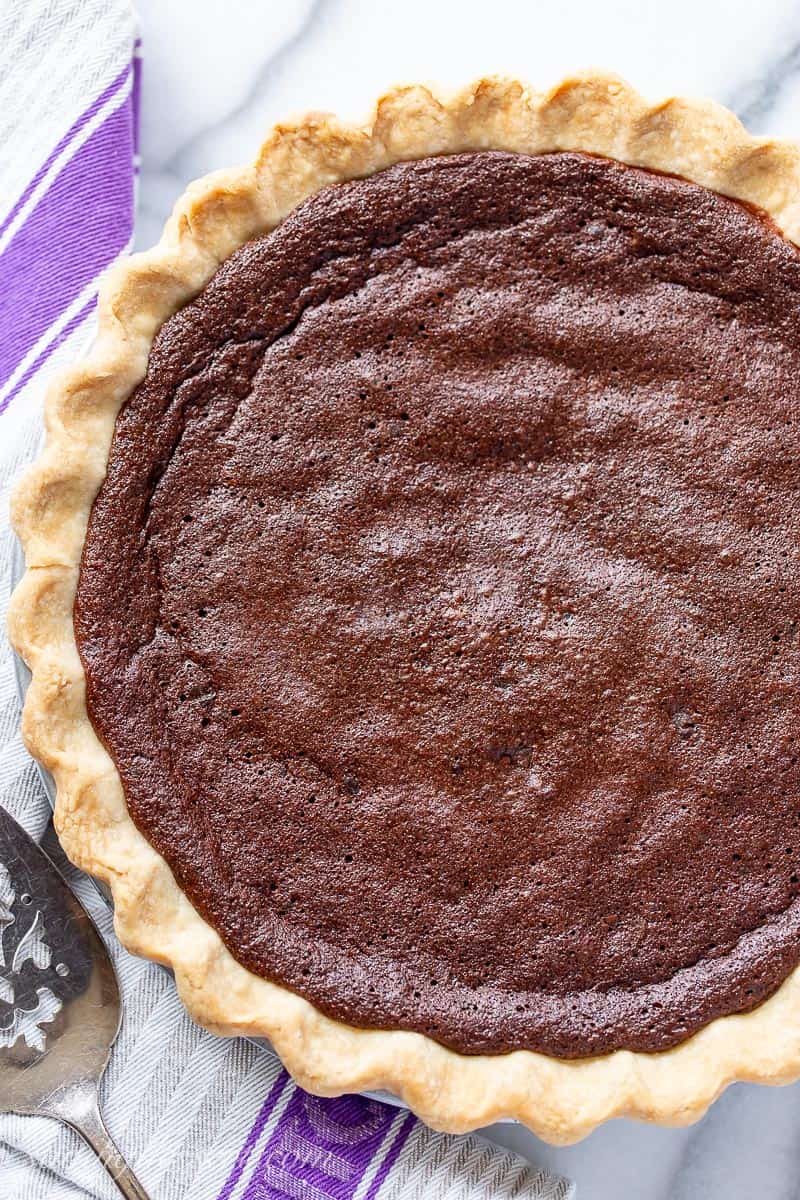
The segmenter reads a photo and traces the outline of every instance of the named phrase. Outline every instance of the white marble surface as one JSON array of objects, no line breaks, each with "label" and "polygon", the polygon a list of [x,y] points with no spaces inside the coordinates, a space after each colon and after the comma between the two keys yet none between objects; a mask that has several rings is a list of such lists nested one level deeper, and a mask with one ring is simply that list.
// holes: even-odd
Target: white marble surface
[{"label": "white marble surface", "polygon": [[[364,114],[379,91],[398,81],[436,80],[455,85],[483,72],[512,71],[543,87],[576,68],[599,66],[617,71],[650,96],[676,93],[709,95],[731,106],[754,131],[800,137],[800,6],[792,0],[675,0],[658,5],[637,0],[503,0],[228,0],[139,0],[145,56],[142,131],[143,164],[137,244],[150,245],[185,183],[209,170],[251,159],[271,121],[304,108],[331,109],[349,117]],[[577,1179],[581,1200],[756,1200],[800,1197],[800,1086],[768,1090],[739,1085],[729,1090],[699,1125],[683,1130],[658,1129],[621,1120],[606,1126],[574,1148],[552,1149],[518,1127],[495,1127],[490,1134],[533,1159]]]}]

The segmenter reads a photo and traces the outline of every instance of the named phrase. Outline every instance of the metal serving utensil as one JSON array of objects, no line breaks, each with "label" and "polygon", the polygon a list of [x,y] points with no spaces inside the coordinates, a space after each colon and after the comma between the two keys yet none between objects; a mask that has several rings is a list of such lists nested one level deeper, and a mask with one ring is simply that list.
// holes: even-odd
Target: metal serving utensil
[{"label": "metal serving utensil", "polygon": [[98,1103],[98,1086],[121,1023],[121,1000],[116,975],[109,954],[94,924],[48,857],[8,813],[0,806],[0,1111],[54,1117],[75,1128],[96,1154],[127,1200],[148,1200],[147,1194],[124,1160],[104,1126]]}]

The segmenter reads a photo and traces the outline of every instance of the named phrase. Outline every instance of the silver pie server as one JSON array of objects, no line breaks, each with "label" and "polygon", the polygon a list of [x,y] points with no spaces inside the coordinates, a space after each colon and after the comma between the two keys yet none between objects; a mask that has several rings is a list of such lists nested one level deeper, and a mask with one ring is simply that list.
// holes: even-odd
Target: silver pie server
[{"label": "silver pie server", "polygon": [[121,1023],[121,1001],[117,979],[109,954],[94,924],[48,857],[10,815],[0,806],[0,1112],[55,1117],[75,1129],[97,1155],[126,1200],[148,1200],[147,1193],[131,1171],[104,1126],[98,1103],[98,1086]]}]

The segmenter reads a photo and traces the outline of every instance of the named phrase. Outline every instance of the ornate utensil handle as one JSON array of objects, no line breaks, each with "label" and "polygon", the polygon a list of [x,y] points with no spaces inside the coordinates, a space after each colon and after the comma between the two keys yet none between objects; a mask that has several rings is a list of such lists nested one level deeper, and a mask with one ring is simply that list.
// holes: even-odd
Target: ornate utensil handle
[{"label": "ornate utensil handle", "polygon": [[96,1154],[126,1200],[150,1200],[149,1196],[128,1165],[109,1134],[103,1122],[98,1105],[94,1104],[80,1117],[80,1123],[70,1118],[69,1123],[84,1139]]}]

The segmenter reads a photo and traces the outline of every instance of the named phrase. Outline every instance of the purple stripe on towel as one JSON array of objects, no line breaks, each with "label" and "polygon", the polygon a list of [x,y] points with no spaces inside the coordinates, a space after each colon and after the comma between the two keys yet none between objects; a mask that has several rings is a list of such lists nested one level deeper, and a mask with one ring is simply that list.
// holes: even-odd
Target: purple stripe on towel
[{"label": "purple stripe on towel", "polygon": [[284,1071],[279,1077],[281,1088],[274,1085],[217,1200],[228,1200],[237,1185],[242,1185],[241,1200],[284,1200],[288,1196],[310,1196],[335,1200],[351,1200],[378,1155],[385,1154],[369,1190],[369,1197],[374,1198],[416,1122],[410,1113],[404,1118],[387,1147],[386,1140],[397,1117],[396,1108],[360,1096],[348,1095],[333,1100],[310,1096],[296,1086],[254,1163],[253,1152],[287,1078]]},{"label": "purple stripe on towel", "polygon": [[227,1200],[242,1175],[252,1151],[289,1079],[288,1073],[281,1069],[269,1092],[247,1137],[237,1157],[230,1174],[216,1200]]},{"label": "purple stripe on towel", "polygon": [[0,344],[0,385],[5,382],[59,315],[126,245],[133,229],[132,144],[132,101],[130,95],[83,144],[30,214],[0,258],[0,327],[8,332]]},{"label": "purple stripe on towel", "polygon": [[409,1136],[416,1124],[416,1119],[413,1114],[409,1112],[400,1127],[393,1141],[377,1171],[365,1195],[364,1200],[375,1200],[382,1185],[388,1176],[407,1141]]},{"label": "purple stripe on towel", "polygon": [[138,38],[135,47],[135,54],[132,64],[133,73],[131,99],[132,105],[133,135],[133,155],[138,155],[140,151],[140,122],[142,75],[142,58],[138,51],[141,43]]},{"label": "purple stripe on towel", "polygon": [[242,1194],[243,1200],[284,1200],[287,1195],[307,1193],[316,1197],[330,1197],[334,1200],[351,1200],[356,1190],[396,1115],[396,1110],[374,1101],[351,1095],[332,1100],[310,1096],[297,1087],[272,1132]]},{"label": "purple stripe on towel", "polygon": [[36,358],[24,372],[10,391],[0,401],[0,416],[51,355],[87,318],[97,303],[97,295],[92,295],[86,304],[69,321],[53,340],[47,344]]},{"label": "purple stripe on towel", "polygon": [[57,144],[18,199],[4,220],[0,224],[0,235],[2,235],[14,219],[57,158],[77,134],[100,109],[124,84],[127,80],[132,68],[129,64],[77,119]]}]

